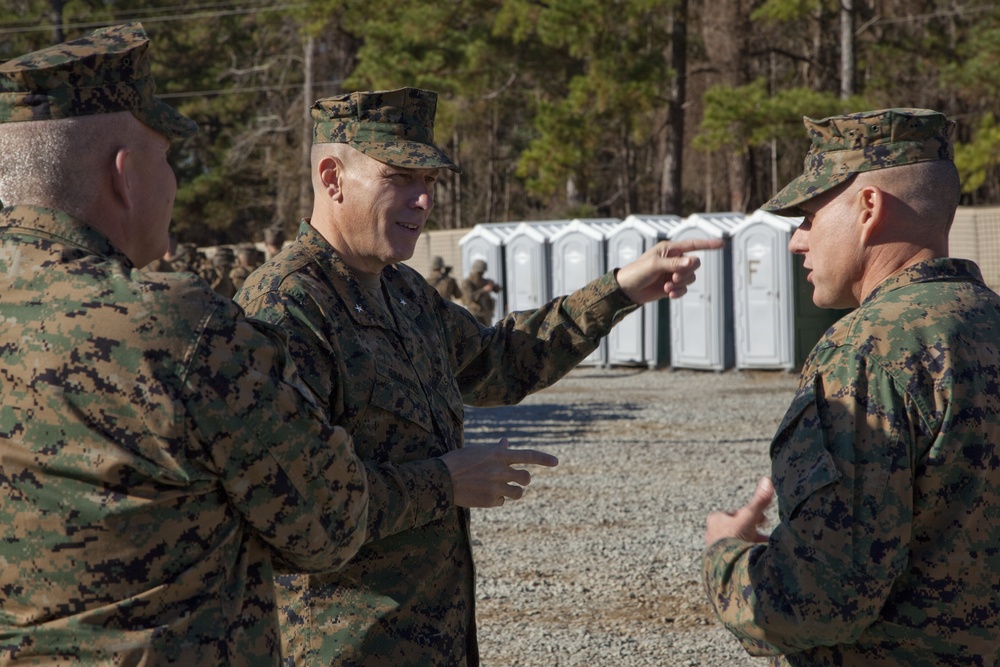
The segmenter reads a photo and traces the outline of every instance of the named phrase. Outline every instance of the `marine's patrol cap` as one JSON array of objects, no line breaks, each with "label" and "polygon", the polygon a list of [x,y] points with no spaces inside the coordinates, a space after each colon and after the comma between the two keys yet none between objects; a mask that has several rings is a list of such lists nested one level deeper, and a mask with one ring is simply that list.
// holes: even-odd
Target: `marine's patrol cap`
[{"label": "marine's patrol cap", "polygon": [[311,114],[314,121],[313,143],[346,143],[376,160],[394,166],[409,168],[448,168],[456,172],[461,171],[442,150],[434,145],[433,130],[437,99],[435,92],[413,88],[403,88],[389,91],[361,91],[320,99],[311,106]]},{"label": "marine's patrol cap", "polygon": [[141,24],[135,22],[97,30],[88,36],[29,53],[0,65],[0,123],[62,119],[96,114],[129,111],[149,127],[171,138],[189,137],[197,132],[196,124],[156,97],[148,53],[149,41]]},{"label": "marine's patrol cap", "polygon": [[846,181],[857,173],[928,161],[953,160],[954,150],[948,137],[954,125],[943,113],[925,109],[895,108],[830,117],[820,120],[802,118],[812,145],[805,159],[804,172],[790,183],[761,208],[785,216],[803,216],[799,205]]}]

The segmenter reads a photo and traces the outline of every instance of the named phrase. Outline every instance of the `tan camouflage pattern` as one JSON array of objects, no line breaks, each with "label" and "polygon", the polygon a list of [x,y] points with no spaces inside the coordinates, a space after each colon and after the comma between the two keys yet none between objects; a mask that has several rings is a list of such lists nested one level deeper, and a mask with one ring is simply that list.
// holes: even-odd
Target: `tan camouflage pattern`
[{"label": "tan camouflage pattern", "polygon": [[812,144],[805,160],[804,171],[762,207],[766,211],[787,216],[804,216],[799,205],[845,182],[856,173],[927,161],[953,160],[954,149],[948,137],[955,124],[939,112],[923,109],[895,108],[830,117],[820,120],[804,117],[803,121]]},{"label": "tan camouflage pattern", "polygon": [[56,45],[15,58],[0,65],[0,122],[12,122],[59,119],[96,114],[129,111],[151,128],[169,137],[182,138],[194,135],[198,129],[195,123],[155,97],[155,84],[150,72],[149,41],[140,23],[129,23],[98,30],[86,37]]},{"label": "tan camouflage pattern", "polygon": [[402,88],[390,91],[360,91],[317,100],[311,107],[311,114],[314,121],[313,143],[346,143],[382,163],[405,168],[447,168],[457,172],[461,171],[444,152],[434,144],[433,128],[438,96],[435,92],[412,88]]},{"label": "tan camouflage pattern", "polygon": [[486,287],[493,282],[485,278],[481,272],[473,271],[462,282],[461,289],[463,296],[463,304],[478,321],[487,326],[492,324],[496,303],[491,291],[487,291]]},{"label": "tan camouflage pattern", "polygon": [[447,267],[440,269],[435,269],[427,279],[428,283],[445,299],[455,301],[461,301],[463,294],[456,280],[449,274],[451,267]]},{"label": "tan camouflage pattern", "polygon": [[335,568],[354,555],[363,538],[367,507],[365,472],[344,429],[328,426],[290,362],[279,330],[244,319],[238,307],[191,274],[141,272],[101,234],[60,212],[21,206],[0,211],[0,526],[0,665],[278,666],[280,662],[272,557],[305,572]]},{"label": "tan camouflage pattern", "polygon": [[878,286],[857,310],[838,321],[816,346],[803,368],[800,387],[771,444],[772,472],[780,519],[765,546],[725,538],[706,550],[703,561],[704,584],[718,616],[752,655],[775,655],[774,665],[866,667],[939,667],[945,665],[996,666],[1000,650],[1000,385],[1000,297],[984,285],[977,265],[965,260],[937,259],[907,267]]},{"label": "tan camouflage pattern", "polygon": [[303,362],[303,378],[327,408],[329,418],[352,433],[357,450],[367,469],[371,496],[367,543],[346,567],[331,575],[283,578],[283,641],[294,665],[425,667],[429,665],[478,666],[474,611],[475,583],[467,511],[454,506],[448,470],[438,457],[463,445],[464,404],[482,406],[518,403],[526,394],[552,384],[591,352],[613,324],[635,308],[610,273],[568,297],[558,298],[537,311],[511,314],[495,327],[481,327],[463,307],[445,300],[416,272],[403,264],[384,268],[376,292],[365,288],[318,232],[303,222],[296,242],[252,274],[235,298],[248,312],[287,331],[292,357]]}]

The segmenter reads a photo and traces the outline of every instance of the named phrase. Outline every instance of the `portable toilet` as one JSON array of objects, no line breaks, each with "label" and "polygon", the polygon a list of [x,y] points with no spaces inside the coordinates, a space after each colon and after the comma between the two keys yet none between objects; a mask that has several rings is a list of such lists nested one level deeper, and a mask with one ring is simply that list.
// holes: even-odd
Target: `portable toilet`
[{"label": "portable toilet", "polygon": [[[486,261],[487,269],[484,276],[503,286],[505,263],[504,243],[519,223],[479,223],[458,241],[461,258],[461,275],[455,277],[460,283],[467,277],[475,260]],[[495,302],[493,322],[500,320],[508,311],[504,291],[494,294]]]},{"label": "portable toilet", "polygon": [[692,213],[674,232],[671,240],[722,238],[725,242],[723,249],[689,253],[701,259],[701,267],[698,271],[697,280],[688,287],[686,295],[672,303],[670,308],[671,360],[674,367],[723,371],[733,366],[735,362],[734,338],[733,333],[731,238],[732,231],[746,218],[742,213]]},{"label": "portable toilet", "polygon": [[788,249],[788,242],[801,218],[787,218],[758,209],[733,231],[733,279],[736,368],[781,369],[790,370],[796,366],[793,345],[794,300],[792,255]]},{"label": "portable toilet", "polygon": [[[554,232],[550,240],[552,265],[551,272],[553,297],[571,293],[603,275],[606,270],[606,259],[605,244],[607,233],[621,220],[614,218],[602,218],[598,219],[574,219],[568,224]],[[607,348],[603,338],[594,352],[579,363],[587,365],[602,365],[606,362]]]},{"label": "portable toilet", "polygon": [[504,290],[506,294],[508,311],[512,312],[528,310],[532,310],[539,307],[551,299],[553,295],[550,277],[551,271],[551,251],[550,238],[560,229],[570,223],[567,219],[562,221],[528,222],[519,223],[506,239],[505,252],[506,256]]},{"label": "portable toilet", "polygon": [[758,209],[733,232],[734,306],[737,368],[776,369],[792,370],[800,367],[816,343],[830,326],[852,309],[820,309],[812,300],[813,287],[807,280],[802,257],[792,254],[788,249],[789,240],[802,219],[780,216]]},{"label": "portable toilet", "polygon": [[[612,365],[645,365],[652,369],[670,364],[669,309],[669,299],[661,299],[646,304],[627,316],[614,327],[607,338],[607,364]],[[630,215],[608,232],[607,244],[607,257],[608,267],[621,267],[633,261],[661,240],[670,238],[673,232],[684,221],[681,217],[673,215]]]}]

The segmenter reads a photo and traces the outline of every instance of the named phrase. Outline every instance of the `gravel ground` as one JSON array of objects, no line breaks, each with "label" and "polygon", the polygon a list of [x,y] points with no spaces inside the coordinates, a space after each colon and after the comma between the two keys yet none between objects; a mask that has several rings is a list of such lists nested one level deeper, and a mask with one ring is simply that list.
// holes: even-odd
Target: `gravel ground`
[{"label": "gravel ground", "polygon": [[729,633],[715,622],[699,579],[705,515],[712,510],[737,507],[749,499],[758,478],[769,471],[767,446],[797,386],[797,375],[778,371],[705,371],[578,368],[553,387],[533,395],[518,406],[467,410],[467,443],[475,446],[507,436],[512,445],[538,448],[558,456],[561,464],[555,469],[536,468],[524,498],[500,508],[473,511],[472,529],[477,566],[479,635],[484,667],[555,667],[573,665],[596,667],[762,665],[765,661],[750,658]]}]

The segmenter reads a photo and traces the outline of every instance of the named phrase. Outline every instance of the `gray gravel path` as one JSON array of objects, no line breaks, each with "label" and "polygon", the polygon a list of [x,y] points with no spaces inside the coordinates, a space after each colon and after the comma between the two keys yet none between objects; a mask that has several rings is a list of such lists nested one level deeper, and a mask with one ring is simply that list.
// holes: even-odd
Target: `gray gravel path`
[{"label": "gray gravel path", "polygon": [[797,386],[797,375],[778,371],[731,371],[724,373],[690,371],[578,368],[553,387],[531,396],[518,406],[467,410],[467,443],[476,446],[507,436],[513,446],[538,447],[561,458],[556,469],[532,469],[533,480],[522,500],[494,509],[473,511],[472,528],[477,565],[479,634],[484,667],[763,665],[764,661],[748,657],[732,636],[715,622],[699,581],[705,515],[712,510],[737,507],[749,499],[758,478],[769,471],[767,446]]}]

